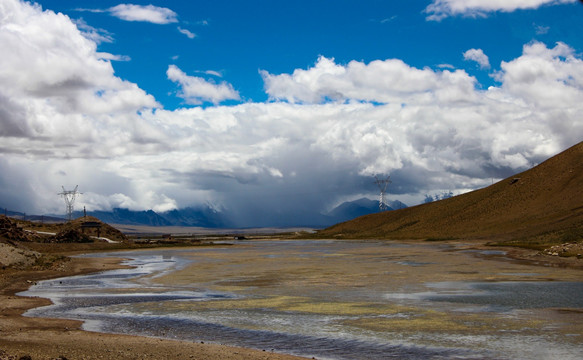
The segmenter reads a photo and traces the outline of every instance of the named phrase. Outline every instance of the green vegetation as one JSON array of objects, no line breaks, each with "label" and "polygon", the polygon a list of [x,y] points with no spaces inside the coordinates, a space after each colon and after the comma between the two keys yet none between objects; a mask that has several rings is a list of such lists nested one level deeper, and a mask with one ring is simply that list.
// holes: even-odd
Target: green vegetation
[{"label": "green vegetation", "polygon": [[452,237],[442,237],[438,238],[428,238],[424,240],[428,242],[432,242],[447,241],[455,240],[458,238]]},{"label": "green vegetation", "polygon": [[[545,232],[536,236],[515,238],[515,239],[492,242],[491,245],[496,246],[508,246],[539,250],[543,250],[551,246],[568,243],[583,243],[583,228],[570,228],[567,229]],[[577,254],[573,254],[570,256],[574,256]]]},{"label": "green vegetation", "polygon": [[37,258],[35,263],[32,268],[36,270],[53,269],[58,268],[60,265],[70,261],[70,258],[63,255],[49,254],[43,254]]}]

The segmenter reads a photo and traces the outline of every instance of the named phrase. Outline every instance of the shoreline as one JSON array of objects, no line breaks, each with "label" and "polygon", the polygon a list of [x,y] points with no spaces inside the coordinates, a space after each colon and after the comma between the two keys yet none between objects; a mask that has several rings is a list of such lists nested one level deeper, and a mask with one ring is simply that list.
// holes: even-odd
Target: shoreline
[{"label": "shoreline", "polygon": [[92,332],[81,329],[82,321],[62,319],[34,318],[22,316],[27,310],[51,304],[50,300],[45,298],[16,296],[16,294],[27,289],[37,281],[85,274],[121,268],[120,259],[106,258],[70,258],[55,269],[41,270],[2,270],[0,278],[0,353],[0,359],[16,360],[26,356],[32,359],[85,359],[89,360],[109,358],[122,359],[215,359],[264,359],[281,360],[304,359],[303,357],[274,353],[268,349],[262,350],[234,347],[220,344],[172,340],[131,335],[124,335]]},{"label": "shoreline", "polygon": [[[280,360],[303,359],[303,357],[270,352],[270,349],[260,350],[234,347],[210,343],[201,343],[146,337],[134,335],[121,335],[86,331],[81,329],[82,321],[61,319],[31,318],[23,316],[26,311],[33,308],[51,304],[50,299],[16,296],[19,292],[27,290],[36,281],[91,273],[122,268],[121,258],[74,258],[68,257],[49,269],[41,270],[0,270],[0,301],[3,305],[0,309],[0,359],[19,359],[25,355],[33,359],[96,359],[105,358],[128,359],[204,358],[211,359],[267,359]],[[439,243],[464,244],[464,249],[502,250],[506,252],[506,256],[492,255],[486,256],[501,261],[517,261],[545,267],[551,266],[583,269],[583,261],[542,255],[537,251],[510,247],[490,246],[485,242],[446,241]],[[101,252],[103,251],[87,251],[83,253]]]}]

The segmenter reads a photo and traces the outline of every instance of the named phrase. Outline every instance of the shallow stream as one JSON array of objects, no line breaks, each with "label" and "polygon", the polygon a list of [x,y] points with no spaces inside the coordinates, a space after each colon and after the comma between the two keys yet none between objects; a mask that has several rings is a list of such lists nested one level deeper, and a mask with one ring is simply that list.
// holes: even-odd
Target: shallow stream
[{"label": "shallow stream", "polygon": [[580,271],[528,265],[505,259],[503,252],[492,253],[474,250],[467,244],[447,244],[333,241],[242,241],[233,246],[171,250],[130,251],[87,256],[124,257],[132,268],[40,282],[22,295],[48,297],[55,305],[30,310],[26,316],[57,317],[83,320],[86,330],[151,336],[234,345],[326,359],[378,359],[382,358],[429,359],[580,359],[583,352],[583,283]]}]

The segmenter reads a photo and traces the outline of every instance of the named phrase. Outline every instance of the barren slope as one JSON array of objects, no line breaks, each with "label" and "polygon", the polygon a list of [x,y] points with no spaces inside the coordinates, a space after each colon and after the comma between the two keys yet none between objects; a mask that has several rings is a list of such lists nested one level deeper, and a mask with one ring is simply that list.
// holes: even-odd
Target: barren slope
[{"label": "barren slope", "polygon": [[444,200],[399,210],[369,215],[336,225],[321,231],[319,237],[360,238],[424,239],[429,238],[439,239],[450,238],[493,238],[500,240],[539,242],[556,242],[575,241],[583,238],[583,141],[535,167],[485,188]]}]

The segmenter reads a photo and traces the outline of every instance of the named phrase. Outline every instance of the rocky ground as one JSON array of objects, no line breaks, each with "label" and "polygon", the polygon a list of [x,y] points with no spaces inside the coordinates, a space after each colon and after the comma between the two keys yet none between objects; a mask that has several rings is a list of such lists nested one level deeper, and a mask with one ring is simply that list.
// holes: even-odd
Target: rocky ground
[{"label": "rocky ground", "polygon": [[22,248],[12,245],[4,243],[0,243],[0,267],[3,268],[9,267],[14,268],[28,268],[34,265],[38,259],[41,255],[40,253]]},{"label": "rocky ground", "polygon": [[562,256],[560,257],[574,256],[578,259],[583,259],[583,243],[565,243],[563,244],[555,245],[542,251],[543,254],[553,256]]}]

